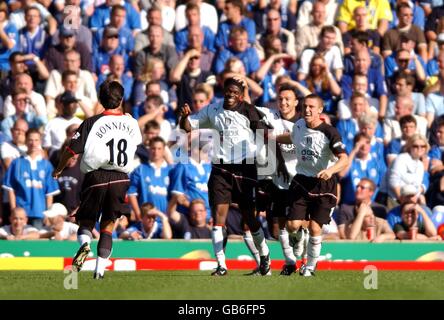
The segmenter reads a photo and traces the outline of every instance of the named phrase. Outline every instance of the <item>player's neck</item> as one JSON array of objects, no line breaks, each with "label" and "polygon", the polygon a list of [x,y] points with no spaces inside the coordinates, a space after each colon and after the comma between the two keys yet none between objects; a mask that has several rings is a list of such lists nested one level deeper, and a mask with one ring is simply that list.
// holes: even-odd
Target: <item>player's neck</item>
[{"label": "player's neck", "polygon": [[114,109],[105,109],[103,112],[103,114],[108,115],[112,114],[113,115],[121,115],[122,113],[121,109],[120,108],[116,108]]},{"label": "player's neck", "polygon": [[322,124],[323,121],[320,119],[315,119],[317,120],[313,120],[309,122],[306,121],[306,125],[308,128],[312,128],[312,129],[317,127],[321,124]]}]

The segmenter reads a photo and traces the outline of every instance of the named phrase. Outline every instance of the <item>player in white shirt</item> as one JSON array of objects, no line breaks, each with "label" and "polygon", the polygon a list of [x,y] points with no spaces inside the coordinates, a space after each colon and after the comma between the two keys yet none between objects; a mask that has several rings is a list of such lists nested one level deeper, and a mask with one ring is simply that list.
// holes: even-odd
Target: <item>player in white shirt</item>
[{"label": "player in white shirt", "polygon": [[116,81],[106,81],[100,87],[99,99],[105,111],[84,121],[72,138],[68,147],[63,151],[58,165],[52,176],[58,178],[70,159],[76,154],[83,153],[80,168],[86,174],[82,187],[81,202],[75,218],[79,222],[78,239],[81,245],[73,261],[73,269],[79,272],[90,251],[90,244],[92,237],[92,231],[101,214],[100,225],[100,238],[98,244],[98,253],[94,278],[99,279],[103,278],[106,265],[111,254],[112,246],[112,234],[115,222],[121,215],[129,215],[130,211],[129,207],[125,202],[125,198],[130,182],[128,175],[133,169],[133,162],[137,146],[142,142],[142,136],[136,120],[130,116],[122,113],[121,109],[124,95],[124,89],[121,84]]}]

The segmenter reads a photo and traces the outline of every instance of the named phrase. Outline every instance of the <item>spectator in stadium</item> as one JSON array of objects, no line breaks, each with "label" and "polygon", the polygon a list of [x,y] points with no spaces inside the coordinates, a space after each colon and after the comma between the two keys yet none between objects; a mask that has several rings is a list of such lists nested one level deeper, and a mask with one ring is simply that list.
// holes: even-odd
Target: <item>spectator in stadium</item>
[{"label": "spectator in stadium", "polygon": [[149,25],[148,31],[149,45],[145,47],[141,50],[137,52],[135,56],[134,63],[134,74],[139,80],[145,65],[153,58],[158,58],[163,61],[165,66],[166,72],[166,77],[168,78],[172,69],[178,64],[178,57],[174,46],[168,45],[163,44],[163,30],[161,26],[155,25]]},{"label": "spectator in stadium", "polygon": [[[141,205],[141,221],[131,227],[127,229],[120,234],[120,238],[124,240],[131,240],[154,239],[172,239],[172,234],[171,227],[169,223],[168,218],[164,213],[160,211],[151,203],[146,202]],[[162,221],[160,225],[158,221]]]},{"label": "spectator in stadium", "polygon": [[176,211],[172,211],[169,215],[169,220],[172,230],[173,234],[173,238],[192,239],[211,239],[211,226],[207,222],[207,211],[205,201],[197,198],[190,202],[189,213],[185,215]]},{"label": "spectator in stadium", "polygon": [[[162,28],[162,44],[169,46],[174,46],[174,39],[171,33],[162,27],[162,14],[161,8],[157,5],[152,5],[149,9],[147,13],[147,18],[148,26],[152,25],[156,25]],[[135,38],[134,52],[136,53],[148,46],[150,42],[148,34],[149,34],[149,27],[143,31],[138,33]]]},{"label": "spectator in stadium", "polygon": [[164,140],[165,142],[169,141],[171,135],[172,127],[170,122],[165,118],[165,114],[168,110],[167,106],[163,102],[161,97],[157,95],[151,95],[147,97],[147,98],[144,104],[144,113],[138,120],[139,126],[142,130],[146,123],[151,120],[155,120],[159,124],[161,128],[160,135]]},{"label": "spectator in stadium", "polygon": [[108,75],[110,71],[109,65],[111,57],[115,55],[119,55],[123,57],[124,61],[125,71],[129,71],[129,59],[125,51],[125,49],[120,43],[119,33],[118,29],[113,27],[108,26],[104,29],[100,44],[94,49],[93,56],[93,71],[96,77],[103,75]]},{"label": "spectator in stadium", "polygon": [[381,35],[375,30],[369,28],[369,14],[368,9],[364,6],[359,6],[354,9],[353,14],[353,19],[355,22],[355,26],[353,29],[349,30],[343,34],[344,48],[344,53],[347,54],[352,51],[352,43],[354,37],[355,39],[357,34],[367,34],[367,44],[373,53],[378,54],[380,53],[381,41]]},{"label": "spectator in stadium", "polygon": [[353,220],[345,225],[344,230],[345,228],[346,239],[355,240],[367,240],[375,243],[382,242],[386,240],[393,240],[396,238],[395,234],[391,229],[388,224],[386,220],[375,216],[371,207],[367,204],[361,203],[356,209],[356,214]]},{"label": "spectator in stadium", "polygon": [[[74,92],[77,98],[84,100],[83,97],[87,98],[91,101],[89,106],[93,111],[98,101],[95,85],[95,81],[92,74],[87,70],[80,69],[80,54],[74,50],[70,50],[64,53],[64,69],[61,71],[55,69],[51,71],[45,90],[45,98],[48,105],[53,104],[54,99],[65,91],[62,75],[63,71],[75,72],[77,74],[76,89],[65,88]],[[86,113],[83,117],[88,116]]]},{"label": "spectator in stadium", "polygon": [[419,134],[414,134],[407,142],[404,148],[404,152],[397,156],[388,172],[389,190],[388,188],[389,199],[394,203],[398,203],[400,199],[400,194],[402,186],[410,184],[416,187],[417,193],[421,195],[419,203],[425,204],[424,194],[427,190],[429,183],[429,179],[427,170],[429,162],[427,154],[430,148],[426,138]]},{"label": "spectator in stadium", "polygon": [[[360,74],[356,74],[353,76],[352,87],[352,96],[356,92],[364,95],[367,99],[369,106],[369,111],[373,113],[378,114],[379,106],[379,100],[368,95],[368,80],[366,76]],[[338,107],[337,116],[339,120],[345,120],[351,118],[351,99],[343,99],[338,102]]]},{"label": "spectator in stadium", "polygon": [[11,218],[11,225],[6,225],[0,228],[0,240],[31,240],[39,238],[39,233],[38,229],[32,226],[27,224],[28,220],[27,214],[25,210],[21,207],[17,207],[12,210],[10,220]]},{"label": "spectator in stadium", "polygon": [[[33,53],[38,59],[43,59],[49,47],[51,40],[51,36],[56,31],[52,29],[53,25],[50,25],[47,31],[42,27],[41,22],[42,22],[41,17],[40,11],[35,7],[28,6],[25,10],[25,15],[26,25],[19,30],[19,41],[17,45],[18,50],[25,53]],[[29,65],[31,66],[35,65],[35,61],[29,61]]]},{"label": "spectator in stadium", "polygon": [[[11,93],[15,90],[20,89],[24,89],[29,99],[25,111],[27,112],[34,111],[38,114],[43,116],[47,116],[47,110],[43,96],[35,91],[34,90],[33,82],[31,76],[26,73],[21,73],[16,75],[15,80],[14,87]],[[13,104],[11,94],[5,98],[3,109],[3,115],[6,119],[6,117],[11,116],[15,114],[16,110]]]},{"label": "spectator in stadium", "polygon": [[428,59],[427,54],[427,43],[423,31],[417,26],[412,24],[413,20],[413,11],[408,3],[400,3],[397,7],[397,16],[399,20],[397,27],[389,30],[385,33],[383,39],[382,54],[385,58],[402,48],[401,43],[401,34],[406,35],[409,40],[413,42],[412,52],[408,52],[413,55],[414,48],[418,54],[422,58],[425,63]]},{"label": "spectator in stadium", "polygon": [[256,33],[263,33],[266,28],[268,24],[267,17],[268,12],[275,10],[278,14],[280,19],[279,25],[288,30],[292,32],[296,29],[296,20],[298,3],[297,0],[284,1],[280,0],[274,0],[270,1],[257,1],[256,6],[251,9],[253,13],[253,17],[256,27]]},{"label": "spectator in stadium", "polygon": [[398,155],[403,152],[403,148],[409,138],[413,136],[413,134],[418,133],[417,126],[417,122],[415,117],[411,115],[405,115],[399,119],[399,123],[401,134],[401,136],[397,138],[393,138],[388,144],[386,148],[386,162],[389,167]]},{"label": "spectator in stadium", "polygon": [[[40,24],[42,27],[46,25],[48,26],[48,30],[52,32],[49,33],[52,34],[57,28],[57,21],[53,17],[46,7],[37,0],[21,0],[18,6],[14,6],[14,10],[10,10],[10,19],[12,23],[14,23],[18,30],[26,26],[26,8],[34,8],[38,10],[40,19]],[[13,9],[14,1],[8,1],[11,9]]]},{"label": "spectator in stadium", "polygon": [[[121,0],[104,0],[106,2],[94,8],[94,12],[89,21],[89,25],[92,31],[95,32],[101,28],[103,28],[109,23],[112,9],[112,7],[116,5],[121,4]],[[131,30],[133,37],[141,30],[141,24],[140,15],[133,6],[130,2],[124,1],[123,6],[126,12],[126,19],[125,26]]]},{"label": "spectator in stadium", "polygon": [[229,46],[220,51],[215,61],[214,70],[215,74],[219,74],[223,71],[226,61],[230,58],[234,56],[240,59],[244,65],[245,71],[247,76],[254,79],[256,71],[260,68],[260,63],[259,58],[257,52],[254,48],[249,46],[248,39],[248,34],[246,30],[242,27],[234,27],[230,29],[230,37]]},{"label": "spectator in stadium", "polygon": [[[367,50],[369,54],[371,63],[370,65],[370,69],[376,69],[376,72],[380,72],[384,70],[384,65],[383,60],[379,54],[374,52],[370,47],[371,41],[367,32],[363,31],[358,31],[354,30],[356,31],[351,32],[350,39],[349,51],[344,57],[344,74],[353,74],[354,72],[356,56],[357,53],[362,50]],[[375,30],[375,34],[379,36],[379,35]]]},{"label": "spectator in stadium", "polygon": [[17,119],[11,129],[11,141],[6,141],[1,144],[0,149],[0,154],[1,156],[3,169],[6,170],[14,159],[26,154],[27,148],[25,135],[29,128],[27,121],[23,119]]},{"label": "spectator in stadium", "polygon": [[[332,3],[337,5],[335,0],[326,0],[329,2],[325,4],[325,0],[321,1],[317,1],[313,3],[309,1],[305,1],[302,5],[301,10],[303,10],[305,4],[309,3],[312,5],[312,9],[311,13],[309,13],[312,18],[310,22],[303,26],[299,26],[296,32],[296,37],[295,41],[297,57],[300,57],[303,51],[308,48],[313,48],[318,46],[320,38],[321,31],[324,26],[328,25],[332,25],[335,23],[333,21],[329,21],[327,17],[331,15],[331,11],[327,11],[327,7]],[[336,34],[336,42],[338,46],[343,53],[343,47],[341,34],[338,28],[334,27]],[[300,10],[299,15],[300,20],[302,13]]]},{"label": "spectator in stadium", "polygon": [[259,56],[262,60],[265,55],[265,44],[267,36],[276,36],[281,40],[283,52],[288,54],[291,59],[295,60],[297,56],[296,57],[295,42],[295,38],[294,34],[290,31],[282,27],[282,18],[280,15],[278,10],[274,9],[269,9],[266,14],[266,29],[262,32],[257,35],[257,39],[255,43],[255,46],[258,51]]},{"label": "spectator in stadium", "polygon": [[384,77],[381,71],[382,70],[371,68],[371,62],[370,55],[367,48],[364,48],[355,53],[354,74],[345,74],[341,80],[341,85],[343,96],[346,99],[350,98],[352,91],[352,82],[354,75],[358,74],[366,76],[368,80],[368,87],[367,92],[369,96],[379,99],[379,104],[378,115],[379,119],[383,119],[385,116],[388,101],[387,90]]},{"label": "spectator in stadium", "polygon": [[414,105],[411,97],[401,96],[396,98],[395,113],[393,117],[387,117],[384,121],[383,125],[384,137],[384,144],[387,145],[395,139],[400,138],[402,134],[400,122],[400,119],[405,116],[409,115],[414,117],[416,124],[417,132],[425,136],[427,131],[427,120],[423,117],[413,114]]},{"label": "spectator in stadium", "polygon": [[[120,82],[124,88],[124,99],[125,103],[129,103],[131,97],[134,80],[132,76],[131,77],[131,72],[125,72],[125,60],[123,56],[118,54],[115,54],[110,57],[109,62],[109,73],[100,73],[98,79],[96,86],[96,90],[98,90],[101,84],[106,80],[114,80]],[[124,110],[130,110],[130,107],[128,105],[128,109]]]},{"label": "spectator in stadium", "polygon": [[182,57],[176,67],[172,70],[170,79],[171,83],[176,84],[177,89],[178,104],[182,105],[186,103],[190,105],[192,104],[192,93],[196,86],[201,83],[207,83],[214,86],[217,80],[211,71],[205,71],[200,68],[201,62],[201,52],[195,49],[189,49]]},{"label": "spectator in stadium", "polygon": [[[396,234],[396,238],[402,240],[413,240],[417,241],[424,240],[441,240],[441,236],[437,235],[437,230],[428,214],[424,210],[422,207],[417,204],[408,203],[401,206],[401,222],[394,225],[393,230]],[[422,217],[422,222],[417,218],[420,216]]]},{"label": "spectator in stadium", "polygon": [[256,27],[254,21],[244,15],[245,11],[245,7],[242,0],[226,0],[225,3],[224,13],[225,13],[227,19],[219,24],[218,31],[216,35],[215,44],[216,47],[219,51],[230,48],[230,44],[232,29],[236,27],[242,27],[246,31],[247,35],[247,41],[251,46],[255,44],[256,38]]},{"label": "spectator in stadium", "polygon": [[327,65],[323,55],[316,53],[312,58],[310,62],[309,71],[308,76],[300,83],[307,88],[310,92],[315,93],[321,97],[324,102],[324,107],[323,112],[332,115],[336,115],[336,102],[341,93],[341,88],[335,78],[331,73]]},{"label": "spectator in stadium", "polygon": [[426,111],[425,98],[422,92],[413,92],[415,85],[415,79],[412,75],[405,72],[398,72],[395,78],[394,87],[395,88],[394,93],[389,96],[388,106],[386,114],[386,117],[390,118],[395,115],[395,109],[396,101],[397,97],[407,97],[412,99],[413,103],[413,114],[423,117],[426,117]]},{"label": "spectator in stadium", "polygon": [[341,199],[342,203],[350,204],[355,202],[355,196],[354,191],[362,178],[370,178],[374,183],[374,190],[373,201],[377,195],[379,187],[385,175],[387,169],[382,154],[378,157],[371,153],[371,145],[370,143],[371,139],[367,134],[360,132],[354,137],[354,147],[349,156],[349,162],[347,167],[339,173],[339,177],[342,178],[341,183],[342,196]]},{"label": "spectator in stadium", "polygon": [[319,44],[313,49],[310,48],[303,51],[300,60],[300,65],[298,70],[297,79],[300,81],[305,79],[309,73],[309,69],[310,63],[314,55],[317,54],[323,55],[329,71],[332,73],[337,81],[340,81],[342,77],[344,67],[342,58],[342,54],[338,46],[335,45],[337,36],[334,26],[324,26],[321,30]]},{"label": "spectator in stadium", "polygon": [[101,44],[107,28],[112,28],[116,29],[119,41],[119,50],[127,56],[131,55],[134,48],[134,38],[130,29],[125,25],[126,19],[126,12],[125,7],[119,4],[117,4],[112,6],[110,20],[108,24],[102,28],[98,29],[94,34],[93,45],[93,52],[98,50]]},{"label": "spectator in stadium", "polygon": [[49,121],[45,126],[42,146],[47,152],[49,157],[51,157],[52,153],[58,151],[62,146],[66,139],[66,129],[72,124],[80,125],[83,121],[74,116],[74,115],[78,107],[78,103],[83,103],[76,98],[73,92],[67,90],[56,98],[57,116]]},{"label": "spectator in stadium", "polygon": [[194,49],[200,52],[201,57],[200,62],[200,68],[204,71],[211,71],[213,66],[213,62],[216,54],[205,47],[204,38],[204,34],[200,27],[196,26],[189,26],[188,29],[187,45],[184,50],[178,53],[180,58],[184,57],[185,52],[190,50]]},{"label": "spectator in stadium", "polygon": [[[212,86],[207,85],[203,84],[205,85],[197,85],[193,93],[192,107],[192,111],[194,112],[198,112],[199,111],[204,107],[210,104],[214,95],[213,88]],[[208,90],[211,89],[211,91]]]},{"label": "spectator in stadium", "polygon": [[74,50],[80,53],[81,60],[81,64],[79,68],[93,72],[92,56],[92,52],[88,49],[87,45],[81,42],[77,42],[73,28],[69,28],[62,25],[59,29],[59,43],[55,45],[50,45],[44,57],[44,61],[49,71],[54,70],[52,69],[63,70],[64,66],[64,55],[66,51],[70,50]]},{"label": "spectator in stadium", "polygon": [[440,120],[437,125],[437,134],[438,144],[434,145],[431,149],[429,154],[430,158],[430,167],[429,171],[431,176],[430,179],[430,185],[429,189],[427,193],[427,203],[432,209],[436,206],[444,203],[444,161],[444,121]]},{"label": "spectator in stadium", "polygon": [[[376,2],[372,2],[367,5],[368,9],[372,14],[369,15],[369,29],[377,30],[380,35],[383,36],[389,28],[389,24],[393,19],[389,2],[388,0],[381,0]],[[344,0],[340,6],[337,18],[337,23],[340,30],[342,34],[349,30],[355,28],[356,23],[353,18],[353,13],[356,7],[363,5],[359,2],[354,0]]]},{"label": "spectator in stadium", "polygon": [[[36,93],[42,94],[46,83],[46,80],[49,76],[49,72],[41,59],[35,59],[36,63],[35,68],[29,69],[26,63],[27,60],[33,60],[35,56],[34,54],[24,54],[20,52],[16,51],[9,56],[9,60],[10,70],[4,77],[0,82],[0,96],[5,100],[8,95],[10,95],[15,86],[16,79],[17,75],[23,73],[27,73],[31,77]],[[2,115],[4,107],[0,100],[0,108]]]},{"label": "spectator in stadium", "polygon": [[[219,20],[218,15],[216,9],[213,4],[208,3],[201,0],[194,0],[193,3],[198,4],[200,11],[200,16],[205,18],[201,20],[201,26],[205,26],[209,27],[214,34],[217,34],[218,28],[218,24]],[[186,4],[181,4],[176,7],[175,31],[176,32],[186,27],[187,23],[185,14]]]},{"label": "spectator in stadium", "polygon": [[354,192],[355,196],[355,200],[354,203],[350,204],[341,203],[338,210],[337,215],[337,219],[338,231],[341,239],[347,239],[346,230],[346,225],[350,225],[358,214],[358,209],[365,207],[370,208],[375,217],[382,219],[385,219],[387,215],[387,211],[386,207],[371,200],[375,197],[376,187],[375,183],[369,178],[362,178],[357,185]]},{"label": "spectator in stadium", "polygon": [[[50,162],[42,157],[41,140],[41,135],[39,131],[35,129],[29,129],[26,134],[27,156],[18,158],[13,161],[6,172],[3,183],[3,188],[7,190],[11,209],[12,210],[17,207],[22,207],[26,211],[30,224],[38,228],[43,227],[43,211],[47,209],[53,202],[53,196],[60,192],[57,183],[51,176],[53,168]],[[30,165],[32,160],[35,165]]]},{"label": "spectator in stadium", "polygon": [[149,151],[150,161],[148,164],[141,163],[130,175],[130,186],[128,190],[128,200],[134,212],[136,221],[141,221],[141,207],[143,203],[148,202],[152,203],[156,209],[164,213],[167,213],[168,199],[167,201],[168,189],[170,183],[169,174],[172,168],[164,159],[165,151],[165,141],[159,137],[155,137],[150,140],[150,153]]},{"label": "spectator in stadium", "polygon": [[[390,24],[390,29],[396,28],[399,23],[399,19],[396,13],[397,8],[400,4],[405,3],[409,5],[412,9],[413,19],[412,23],[418,27],[423,31],[424,31],[426,15],[424,8],[431,4],[425,1],[429,0],[418,2],[413,2],[409,0],[390,0],[392,7],[392,11],[393,19]],[[427,15],[431,13],[428,11]],[[442,0],[437,0],[440,1]]]},{"label": "spectator in stadium", "polygon": [[12,102],[15,109],[15,113],[5,118],[1,123],[1,130],[8,138],[12,138],[11,128],[14,126],[15,122],[19,119],[24,119],[27,123],[30,128],[40,129],[42,127],[47,123],[47,119],[46,114],[40,114],[38,109],[28,95],[26,90],[23,88],[17,88],[12,94]]},{"label": "spectator in stadium", "polygon": [[63,204],[55,202],[49,208],[43,212],[45,216],[45,227],[40,230],[40,238],[55,240],[69,240],[73,241],[77,239],[77,233],[79,226],[71,222],[64,221],[68,214],[68,210]]},{"label": "spectator in stadium", "polygon": [[316,1],[303,1],[300,5],[298,9],[297,24],[298,29],[300,29],[312,22],[316,19],[313,13],[315,9],[315,4],[319,2],[323,4],[325,8],[324,10],[325,20],[325,25],[334,25],[339,8],[340,3],[335,0],[320,0]]},{"label": "spectator in stadium", "polygon": [[18,31],[15,25],[9,20],[8,7],[7,2],[2,2],[0,5],[0,79],[3,79],[7,74],[10,69],[9,58],[11,54],[14,50],[19,41]]},{"label": "spectator in stadium", "polygon": [[442,103],[444,96],[444,51],[440,51],[437,59],[438,61],[439,70],[437,88],[438,86],[438,90],[427,95],[426,102],[426,115],[429,127],[431,127],[431,133],[433,136],[433,128],[432,124],[434,120],[444,114],[444,104]]},{"label": "spectator in stadium", "polygon": [[190,36],[189,34],[192,28],[200,30],[199,39],[200,45],[202,49],[210,51],[215,52],[214,44],[215,40],[215,35],[208,26],[201,26],[201,22],[200,11],[199,7],[196,3],[192,2],[188,2],[186,5],[185,13],[187,21],[187,26],[175,33],[174,40],[176,46],[176,50],[179,55],[181,54],[189,48]]}]

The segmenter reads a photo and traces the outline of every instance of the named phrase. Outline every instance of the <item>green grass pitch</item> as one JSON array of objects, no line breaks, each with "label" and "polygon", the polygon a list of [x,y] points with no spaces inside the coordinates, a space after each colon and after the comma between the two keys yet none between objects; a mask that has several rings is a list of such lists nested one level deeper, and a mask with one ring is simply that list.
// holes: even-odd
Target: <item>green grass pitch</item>
[{"label": "green grass pitch", "polygon": [[364,288],[365,277],[369,275],[359,271],[318,271],[315,277],[306,278],[295,275],[288,277],[279,276],[277,271],[273,276],[261,277],[244,276],[245,271],[230,271],[227,277],[211,277],[208,271],[149,271],[127,272],[107,272],[103,280],[93,280],[91,271],[78,273],[77,289],[64,289],[64,283],[73,284],[62,271],[0,271],[0,300],[11,299],[115,299],[188,300],[246,300],[333,299],[444,299],[444,272],[436,271],[379,271],[377,275],[377,290],[368,290]]}]

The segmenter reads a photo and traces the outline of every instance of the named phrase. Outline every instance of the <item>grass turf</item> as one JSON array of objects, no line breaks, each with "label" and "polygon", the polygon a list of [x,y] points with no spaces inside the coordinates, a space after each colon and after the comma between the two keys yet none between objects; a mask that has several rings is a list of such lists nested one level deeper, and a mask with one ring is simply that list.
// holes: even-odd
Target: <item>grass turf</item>
[{"label": "grass turf", "polygon": [[264,277],[253,277],[245,276],[243,271],[231,271],[227,277],[210,277],[209,272],[193,271],[150,271],[128,272],[107,272],[103,280],[93,280],[91,271],[78,273],[78,289],[66,290],[63,285],[68,274],[58,271],[0,271],[0,300],[9,299],[121,299],[198,300],[241,299],[246,300],[333,299],[444,299],[443,272],[433,271],[378,271],[377,290],[365,290],[364,285],[365,277],[369,275],[359,271],[318,271],[315,277],[306,278],[295,275],[288,277],[279,276],[277,272],[272,276]]}]

